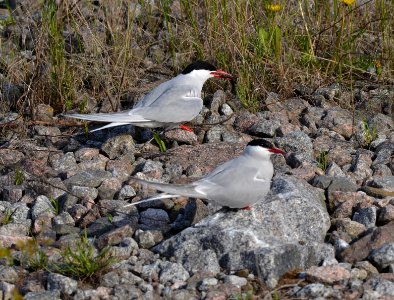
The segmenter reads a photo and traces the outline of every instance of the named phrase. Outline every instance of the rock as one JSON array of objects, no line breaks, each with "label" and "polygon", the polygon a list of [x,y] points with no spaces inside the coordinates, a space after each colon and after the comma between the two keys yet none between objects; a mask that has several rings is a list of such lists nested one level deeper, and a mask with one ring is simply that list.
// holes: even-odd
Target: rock
[{"label": "rock", "polygon": [[264,120],[259,120],[258,123],[257,123],[250,128],[250,133],[256,136],[266,138],[274,137],[276,133],[277,130],[281,125],[280,121],[276,120],[268,120],[262,119]]},{"label": "rock", "polygon": [[10,167],[17,164],[25,158],[24,154],[16,150],[6,149],[2,148],[4,149],[0,149],[0,155],[1,159],[0,162],[0,166]]},{"label": "rock", "polygon": [[384,192],[394,192],[394,176],[387,176],[385,177],[379,177],[372,179],[374,180],[367,185],[377,188],[378,188]]},{"label": "rock", "polygon": [[394,205],[390,204],[386,206],[380,209],[379,208],[378,215],[378,220],[377,218],[378,223],[386,223],[390,222],[394,220]]},{"label": "rock", "polygon": [[106,166],[107,163],[109,159],[103,155],[99,154],[91,160],[87,160],[83,161],[78,164],[78,168],[80,171],[99,170],[105,170]]},{"label": "rock", "polygon": [[116,178],[107,178],[109,179],[104,179],[99,188],[98,189],[98,194],[101,199],[113,199],[115,195],[121,188],[121,182]]},{"label": "rock", "polygon": [[133,139],[131,135],[123,134],[125,135],[118,135],[114,137],[109,139],[101,146],[101,150],[111,159],[119,158],[120,157],[127,154],[128,155],[133,155],[133,154],[135,150],[135,144]]},{"label": "rock", "polygon": [[141,299],[141,292],[139,288],[135,286],[128,284],[122,284],[120,285],[116,285],[113,290],[113,294],[116,300],[117,299]]},{"label": "rock", "polygon": [[19,296],[19,293],[15,293],[16,289],[17,290],[15,285],[10,283],[1,281],[0,284],[0,294],[2,297],[2,299],[13,299],[15,298],[15,294],[18,294]]},{"label": "rock", "polygon": [[100,284],[105,287],[116,287],[116,286],[125,284],[130,285],[134,285],[143,282],[143,279],[126,270],[119,269],[121,270],[115,270],[107,273],[100,278]]},{"label": "rock", "polygon": [[360,261],[355,264],[355,267],[361,269],[361,270],[365,270],[369,276],[374,275],[372,274],[377,274],[379,273],[377,269],[368,261]]},{"label": "rock", "polygon": [[121,227],[112,230],[104,234],[97,238],[96,242],[97,248],[102,249],[107,246],[120,244],[125,238],[130,237],[131,237],[136,229],[129,225],[126,225]]},{"label": "rock", "polygon": [[145,248],[147,249],[152,247],[160,242],[164,239],[162,232],[158,230],[148,230],[144,231],[139,229],[135,232],[135,237],[140,247]]},{"label": "rock", "polygon": [[70,188],[75,185],[78,186],[88,187],[92,187],[96,188],[97,187],[102,183],[104,179],[112,177],[110,173],[106,171],[96,170],[92,170],[90,171],[84,171],[80,172],[69,178],[64,181],[65,185]]},{"label": "rock", "polygon": [[87,199],[92,200],[96,199],[98,195],[98,191],[97,189],[93,187],[89,187],[81,186],[74,185],[73,187],[72,185],[71,191],[72,195],[80,199]]},{"label": "rock", "polygon": [[282,137],[276,138],[275,140],[279,148],[289,154],[291,152],[302,153],[306,155],[308,157],[312,158],[313,145],[311,140],[308,135],[301,131],[294,131]]},{"label": "rock", "polygon": [[112,160],[108,161],[106,167],[106,171],[110,172],[111,173],[113,177],[117,178],[122,182],[126,180],[131,174],[133,170],[133,169],[132,165],[130,161],[125,159],[121,159],[123,160]]},{"label": "rock", "polygon": [[23,299],[26,300],[61,300],[60,295],[60,291],[56,290],[57,291],[50,291],[34,292],[30,292],[24,295]]},{"label": "rock", "polygon": [[50,157],[50,162],[53,169],[58,172],[67,172],[78,169],[78,166],[75,159],[74,154],[73,152],[67,152],[66,154],[59,156],[55,156],[51,158]]},{"label": "rock", "polygon": [[369,260],[371,260],[378,268],[382,270],[390,265],[394,263],[394,243],[389,243],[385,244],[381,247],[372,251],[369,256]]},{"label": "rock", "polygon": [[346,178],[337,178],[333,177],[331,182],[327,189],[328,200],[330,205],[330,209],[332,209],[335,207],[334,202],[335,197],[333,193],[339,191],[344,192],[356,192],[358,188],[358,186],[353,182]]},{"label": "rock", "polygon": [[306,271],[306,279],[313,282],[316,281],[328,284],[332,284],[342,282],[340,281],[346,280],[351,278],[351,275],[349,271],[342,267],[338,265],[334,266],[320,266],[322,267],[313,266]]},{"label": "rock", "polygon": [[50,291],[59,291],[62,293],[69,295],[73,294],[77,289],[77,285],[78,285],[77,281],[68,277],[58,274],[54,273],[50,273],[47,278],[47,289]]},{"label": "rock", "polygon": [[161,272],[160,270],[159,276],[160,282],[164,284],[168,282],[175,283],[178,281],[185,282],[190,276],[189,274],[184,268],[181,264],[177,263],[167,262],[163,262],[160,266]]},{"label": "rock", "polygon": [[124,185],[119,192],[118,197],[121,200],[129,199],[134,197],[136,194],[135,190],[129,185]]},{"label": "rock", "polygon": [[74,153],[75,160],[79,162],[85,161],[89,161],[93,159],[99,155],[99,149],[93,148],[82,148],[78,150]]},{"label": "rock", "polygon": [[319,283],[314,283],[306,285],[302,288],[297,287],[298,291],[295,293],[296,297],[310,299],[320,299],[318,298],[326,299],[335,295],[335,291],[330,287],[325,287],[323,284]]},{"label": "rock", "polygon": [[345,219],[337,219],[335,223],[338,231],[346,232],[349,236],[353,239],[357,237],[361,234],[366,231],[366,226],[356,221],[352,221],[348,218],[343,218]]},{"label": "rock", "polygon": [[18,202],[22,197],[23,195],[23,189],[21,186],[17,186],[13,185],[11,186],[4,186],[3,189],[3,201],[14,203]]},{"label": "rock", "polygon": [[31,210],[31,215],[33,220],[34,220],[42,214],[54,215],[54,212],[55,210],[51,202],[46,196],[42,195],[37,197]]},{"label": "rock", "polygon": [[[246,268],[257,273],[257,267],[262,280],[274,286],[279,278],[291,268],[306,267],[316,264],[323,260],[323,252],[326,257],[333,256],[333,249],[318,242],[323,241],[326,232],[330,225],[328,216],[322,196],[317,189],[312,188],[304,181],[287,176],[274,179],[272,188],[266,199],[254,206],[252,213],[241,210],[235,211],[220,211],[155,247],[154,250],[165,256],[174,256],[178,262],[188,262],[188,271],[191,272],[207,264],[202,255],[195,261],[195,256],[189,259],[190,254],[210,250],[214,251],[221,266],[227,270],[237,270]],[[300,245],[298,241],[303,241],[304,246]],[[309,224],[316,224],[312,228]],[[277,220],[274,225],[273,220]]]},{"label": "rock", "polygon": [[234,112],[232,108],[226,103],[225,103],[220,107],[220,111],[219,111],[222,115],[227,116],[231,116]]},{"label": "rock", "polygon": [[[365,283],[364,286],[364,294],[365,296],[367,290],[371,289],[376,292],[378,293],[373,295],[374,298],[370,298],[371,300],[374,299],[389,299],[394,297],[394,282],[382,278],[376,277],[378,278],[372,278]],[[386,296],[387,298],[383,297]],[[365,298],[364,296],[363,299]]]},{"label": "rock", "polygon": [[241,287],[246,285],[247,283],[247,279],[245,278],[234,275],[228,275],[224,277],[224,283],[226,283],[234,285],[238,287]]},{"label": "rock", "polygon": [[347,110],[336,107],[331,109],[327,110],[327,114],[322,121],[322,126],[334,131],[341,135],[347,139],[351,137],[353,133],[353,119],[352,114]]},{"label": "rock", "polygon": [[75,229],[77,229],[77,233],[80,230],[76,228],[74,228],[75,224],[75,222],[72,216],[67,212],[63,212],[60,214],[52,219],[52,225],[57,234],[66,234],[71,232],[75,232]]},{"label": "rock", "polygon": [[193,145],[197,143],[197,135],[193,132],[181,129],[175,129],[164,132],[165,138],[172,141],[176,141],[182,143]]},{"label": "rock", "polygon": [[394,237],[392,233],[394,229],[394,222],[391,222],[386,225],[376,228],[372,233],[368,234],[355,242],[348,248],[341,253],[340,255],[344,261],[352,263],[363,260],[367,258],[371,251],[379,248],[385,244],[394,242]]},{"label": "rock", "polygon": [[375,226],[376,222],[377,215],[375,207],[367,207],[365,208],[359,209],[353,216],[352,220],[362,224],[367,228],[371,228]]},{"label": "rock", "polygon": [[19,277],[19,276],[15,268],[16,267],[0,266],[0,281],[5,281],[9,283],[15,283],[18,281]]},{"label": "rock", "polygon": [[214,286],[218,284],[218,280],[215,278],[211,277],[209,278],[205,278],[199,283],[198,290],[201,291],[206,291],[212,286]]},{"label": "rock", "polygon": [[140,215],[140,219],[141,223],[146,225],[151,228],[159,228],[169,223],[170,221],[168,214],[165,210],[152,208],[148,208],[147,210],[142,212]]}]

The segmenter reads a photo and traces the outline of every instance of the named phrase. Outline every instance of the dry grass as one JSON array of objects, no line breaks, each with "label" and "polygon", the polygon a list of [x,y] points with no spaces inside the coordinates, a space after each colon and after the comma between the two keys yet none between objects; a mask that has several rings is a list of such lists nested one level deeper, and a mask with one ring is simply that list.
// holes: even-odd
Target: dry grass
[{"label": "dry grass", "polygon": [[137,1],[115,0],[95,1],[55,0],[35,1],[29,0],[22,3],[12,15],[12,20],[3,21],[2,25],[9,28],[9,36],[1,38],[0,49],[0,70],[4,77],[2,81],[18,84],[22,92],[14,104],[0,100],[3,112],[15,107],[21,113],[27,113],[34,118],[34,107],[39,103],[47,103],[53,106],[57,114],[74,108],[83,111],[91,109],[90,100],[103,102],[103,110],[117,110],[122,102],[129,106],[140,94],[151,87],[147,83],[168,77],[176,73],[193,59],[206,59],[238,76],[237,96],[244,105],[252,110],[260,109],[262,100],[268,91],[275,91],[285,96],[291,93],[295,83],[304,83],[316,88],[334,80],[352,86],[356,80],[367,80],[371,77],[382,82],[391,82],[393,78],[393,36],[391,32],[394,22],[390,15],[394,5],[393,1],[375,0],[365,0],[349,5],[337,0],[330,1],[284,0],[271,1],[243,0],[222,1],[200,0],[189,1],[183,0]]}]

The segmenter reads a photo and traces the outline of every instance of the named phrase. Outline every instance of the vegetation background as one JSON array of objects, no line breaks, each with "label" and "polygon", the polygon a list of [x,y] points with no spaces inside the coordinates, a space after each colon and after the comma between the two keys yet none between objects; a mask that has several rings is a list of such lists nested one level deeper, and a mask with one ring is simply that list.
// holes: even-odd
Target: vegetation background
[{"label": "vegetation background", "polygon": [[[335,82],[340,83],[352,90],[359,81],[371,81],[389,85],[393,80],[394,46],[393,39],[394,21],[392,17],[394,1],[382,0],[331,0],[327,1],[305,0],[229,0],[153,0],[149,1],[115,0],[90,1],[86,0],[27,0],[19,2],[15,10],[8,8],[1,18],[0,25],[2,36],[0,43],[0,76],[2,91],[0,102],[1,111],[17,111],[34,119],[34,107],[39,103],[51,104],[57,114],[76,108],[82,112],[89,112],[98,100],[108,111],[129,105],[140,90],[148,91],[158,75],[169,77],[177,73],[186,65],[196,59],[205,59],[237,76],[236,94],[243,105],[253,111],[261,110],[261,101],[269,91],[279,92],[282,96],[289,96],[297,85],[302,84],[312,90]],[[4,97],[8,92],[6,83],[13,83],[20,93],[13,97]],[[354,107],[354,97],[341,104],[347,107]]]}]

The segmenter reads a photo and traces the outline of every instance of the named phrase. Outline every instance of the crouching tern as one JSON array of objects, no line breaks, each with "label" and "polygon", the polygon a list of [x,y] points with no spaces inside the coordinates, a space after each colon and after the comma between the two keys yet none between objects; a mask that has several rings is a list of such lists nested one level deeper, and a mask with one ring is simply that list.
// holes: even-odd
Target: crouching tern
[{"label": "crouching tern", "polygon": [[203,106],[203,101],[201,97],[202,88],[206,80],[210,78],[220,78],[228,80],[232,79],[231,75],[221,70],[217,70],[212,64],[204,61],[196,61],[187,66],[179,75],[168,81],[162,83],[149,93],[130,110],[112,113],[82,114],[69,114],[64,116],[86,120],[104,122],[110,122],[110,124],[91,131],[92,132],[112,127],[129,124],[140,127],[153,128],[161,127],[165,130],[169,130],[174,128],[185,122],[191,121],[198,115]]},{"label": "crouching tern", "polygon": [[199,180],[189,184],[167,184],[148,181],[132,177],[131,180],[149,186],[165,193],[150,198],[126,205],[126,207],[154,200],[179,197],[183,196],[208,200],[216,203],[222,206],[233,208],[247,208],[264,198],[269,191],[274,170],[270,157],[273,154],[285,154],[282,150],[272,147],[271,143],[262,139],[257,139],[248,143],[243,153],[238,157],[222,164],[217,167],[210,173]]}]

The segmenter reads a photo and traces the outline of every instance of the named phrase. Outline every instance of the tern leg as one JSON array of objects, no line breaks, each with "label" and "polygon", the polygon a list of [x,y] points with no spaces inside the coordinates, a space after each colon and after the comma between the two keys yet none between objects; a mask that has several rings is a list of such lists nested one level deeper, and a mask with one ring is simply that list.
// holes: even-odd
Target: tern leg
[{"label": "tern leg", "polygon": [[241,209],[247,211],[252,211],[253,210],[252,206],[247,206]]},{"label": "tern leg", "polygon": [[183,130],[188,131],[193,133],[193,130],[189,127],[185,125],[180,125],[179,128],[181,128]]}]

